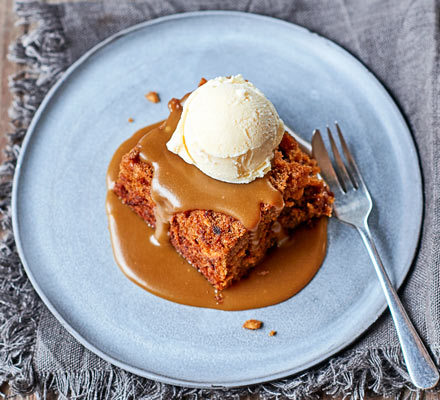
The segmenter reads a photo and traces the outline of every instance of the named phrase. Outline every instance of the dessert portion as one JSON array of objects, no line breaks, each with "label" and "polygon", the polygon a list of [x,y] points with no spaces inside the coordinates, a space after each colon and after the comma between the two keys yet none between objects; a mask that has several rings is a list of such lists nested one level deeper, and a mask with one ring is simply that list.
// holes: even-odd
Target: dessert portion
[{"label": "dessert portion", "polygon": [[262,260],[269,249],[280,245],[289,240],[290,232],[300,224],[318,217],[331,215],[332,194],[318,176],[319,170],[315,161],[302,151],[296,141],[284,131],[283,124],[271,103],[250,83],[237,76],[209,81],[181,100],[172,99],[169,104],[170,114],[167,120],[148,131],[138,144],[122,157],[118,178],[113,188],[117,196],[155,230],[154,242],[158,245],[169,241],[178,253],[202,273],[215,289],[223,290],[242,277]]},{"label": "dessert portion", "polygon": [[282,139],[285,130],[283,122],[279,117],[272,103],[255,86],[240,75],[228,78],[220,77],[208,81],[192,93],[185,101],[181,117],[176,129],[167,145],[168,149],[178,155],[188,163],[194,165],[207,175],[215,179],[232,183],[248,183],[259,177],[263,177],[271,168],[271,161],[274,155],[274,151]]}]

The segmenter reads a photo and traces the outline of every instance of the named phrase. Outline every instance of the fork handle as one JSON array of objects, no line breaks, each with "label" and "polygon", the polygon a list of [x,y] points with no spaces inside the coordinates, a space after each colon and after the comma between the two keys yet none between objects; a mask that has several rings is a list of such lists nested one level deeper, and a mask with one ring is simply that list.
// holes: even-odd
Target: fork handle
[{"label": "fork handle", "polygon": [[362,226],[357,228],[367,249],[374,266],[386,298],[397,332],[408,372],[414,385],[419,388],[426,389],[434,387],[437,383],[439,379],[439,373],[416,330],[410,320],[387,274],[372,238],[367,222]]}]

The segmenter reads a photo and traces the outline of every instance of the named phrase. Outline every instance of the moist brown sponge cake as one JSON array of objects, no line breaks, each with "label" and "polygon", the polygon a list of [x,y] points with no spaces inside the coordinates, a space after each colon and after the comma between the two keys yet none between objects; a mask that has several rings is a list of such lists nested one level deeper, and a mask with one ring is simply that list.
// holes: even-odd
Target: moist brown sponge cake
[{"label": "moist brown sponge cake", "polygon": [[[275,246],[280,230],[292,230],[300,224],[317,217],[330,216],[332,211],[333,195],[318,176],[319,170],[317,163],[301,150],[297,142],[289,135],[285,133],[281,142],[276,150],[271,169],[268,173],[272,185],[282,193],[285,205],[281,212],[268,204],[261,204],[261,218],[256,232],[250,232],[241,222],[232,216],[210,210],[193,210],[174,214],[170,221],[169,232],[170,241],[178,253],[202,273],[215,289],[222,290],[245,275],[248,270],[260,262],[269,248]],[[141,160],[139,154],[141,150],[136,146],[122,158],[118,180],[115,185],[114,190],[118,197],[150,225],[155,228],[155,205],[151,198],[150,187],[154,171],[151,165]]]}]

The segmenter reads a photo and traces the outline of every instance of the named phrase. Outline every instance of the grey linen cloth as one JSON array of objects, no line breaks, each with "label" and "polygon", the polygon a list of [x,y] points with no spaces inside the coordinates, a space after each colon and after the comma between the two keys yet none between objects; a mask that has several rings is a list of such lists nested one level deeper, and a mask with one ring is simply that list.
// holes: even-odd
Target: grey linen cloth
[{"label": "grey linen cloth", "polygon": [[7,151],[10,160],[3,166],[0,184],[0,220],[6,234],[0,245],[0,382],[8,380],[15,391],[21,393],[37,390],[44,397],[48,390],[56,389],[62,398],[167,398],[171,397],[204,398],[236,398],[253,394],[261,397],[312,398],[324,393],[362,398],[366,393],[396,396],[402,393],[419,394],[409,382],[394,328],[388,311],[353,345],[340,354],[303,373],[274,382],[226,391],[212,391],[174,387],[134,376],[103,361],[75,341],[39,301],[22,270],[11,234],[10,207],[11,179],[20,144],[32,116],[48,89],[62,73],[64,69],[88,49],[113,33],[136,23],[172,13],[209,9],[239,10],[268,15],[296,23],[335,41],[360,59],[387,87],[407,119],[419,152],[424,183],[424,221],[417,257],[400,294],[409,314],[438,364],[440,359],[440,188],[439,31],[440,3],[435,0],[330,0],[326,1],[310,0],[165,0],[85,2],[72,4],[48,5],[33,1],[16,0],[16,10],[23,23],[35,22],[38,27],[21,37],[11,49],[11,60],[25,64],[26,71],[13,78],[10,83],[14,98],[11,114],[14,128]]}]

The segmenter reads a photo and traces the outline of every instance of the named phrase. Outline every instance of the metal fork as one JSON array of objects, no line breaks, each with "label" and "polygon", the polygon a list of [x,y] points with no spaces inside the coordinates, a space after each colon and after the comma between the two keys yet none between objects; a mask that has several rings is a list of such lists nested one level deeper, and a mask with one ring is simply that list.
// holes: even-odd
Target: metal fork
[{"label": "metal fork", "polygon": [[315,129],[312,141],[312,153],[321,169],[321,173],[324,179],[334,193],[335,197],[334,208],[334,216],[341,221],[354,226],[360,235],[374,266],[386,298],[395,325],[410,378],[415,386],[422,389],[434,388],[439,379],[438,371],[409,318],[393,287],[384,267],[374,243],[367,221],[373,205],[371,197],[360,173],[357,165],[347,146],[338,123],[335,123],[340,142],[345,158],[345,164],[342,158],[329,127],[326,127],[335,162],[335,169],[326,150],[320,131]]}]

